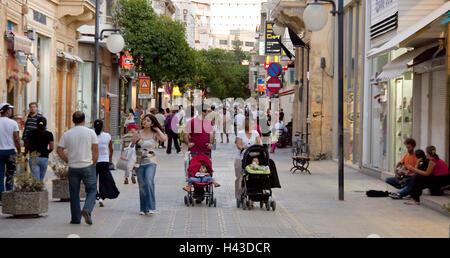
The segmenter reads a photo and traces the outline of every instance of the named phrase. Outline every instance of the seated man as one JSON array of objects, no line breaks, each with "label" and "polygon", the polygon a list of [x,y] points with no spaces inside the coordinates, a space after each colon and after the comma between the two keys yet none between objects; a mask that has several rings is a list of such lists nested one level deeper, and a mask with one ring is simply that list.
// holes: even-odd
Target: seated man
[{"label": "seated man", "polygon": [[202,116],[197,116],[189,121],[186,125],[184,133],[185,142],[188,144],[189,149],[191,153],[210,153],[211,151],[214,138],[214,129],[211,120],[206,118],[208,108],[204,105],[200,107]]},{"label": "seated man", "polygon": [[405,168],[408,165],[415,167],[418,159],[414,153],[414,149],[416,145],[415,139],[409,138],[404,141],[404,145],[407,147],[407,152],[400,162],[398,162],[396,166],[395,177],[386,178],[385,182],[398,189],[402,189],[408,184],[411,179],[411,177],[415,173]]}]

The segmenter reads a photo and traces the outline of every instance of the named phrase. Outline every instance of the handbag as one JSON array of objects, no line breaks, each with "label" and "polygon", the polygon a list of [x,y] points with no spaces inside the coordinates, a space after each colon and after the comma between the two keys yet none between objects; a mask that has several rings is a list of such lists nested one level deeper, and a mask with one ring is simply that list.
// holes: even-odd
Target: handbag
[{"label": "handbag", "polygon": [[131,142],[128,147],[124,148],[124,149],[121,153],[121,155],[117,163],[116,168],[122,170],[126,170],[124,171],[131,169],[134,165],[136,161],[136,152],[135,148],[131,147],[131,143],[132,144]]}]

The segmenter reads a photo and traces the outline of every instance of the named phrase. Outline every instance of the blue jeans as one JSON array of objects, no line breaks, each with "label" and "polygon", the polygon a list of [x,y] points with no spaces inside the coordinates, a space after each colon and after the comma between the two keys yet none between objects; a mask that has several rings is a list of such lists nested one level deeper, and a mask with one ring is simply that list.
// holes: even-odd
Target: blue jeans
[{"label": "blue jeans", "polygon": [[31,169],[32,174],[36,177],[36,179],[42,182],[43,181],[47,170],[48,164],[48,158],[44,157],[34,157],[29,159],[29,165]]},{"label": "blue jeans", "polygon": [[408,195],[411,194],[413,185],[417,174],[415,174],[410,177],[409,176],[409,180],[406,186],[398,193],[399,195],[399,196],[403,197]]},{"label": "blue jeans", "polygon": [[202,177],[198,178],[194,177],[192,177],[188,179],[188,186],[192,184],[193,182],[200,183],[209,183],[214,181],[215,180],[211,177]]},{"label": "blue jeans", "polygon": [[140,212],[148,212],[151,210],[156,210],[155,191],[154,179],[156,171],[156,164],[149,164],[147,165],[141,165],[137,172],[137,176],[139,188],[140,202]]},{"label": "blue jeans", "polygon": [[95,166],[91,165],[91,166],[83,168],[69,168],[68,176],[69,182],[70,202],[71,212],[71,216],[72,222],[80,222],[81,218],[80,197],[79,198],[81,179],[86,187],[86,198],[83,210],[92,213],[94,207],[96,202],[97,186],[97,179]]},{"label": "blue jeans", "polygon": [[[0,150],[0,202],[2,199],[2,194],[5,190],[5,183],[6,185],[6,191],[9,191],[13,189],[14,183],[14,178],[13,176],[15,172],[16,168],[16,162],[15,164],[16,157],[16,153],[14,149],[10,149],[12,150]],[[6,173],[6,183],[5,180],[5,171]]]}]

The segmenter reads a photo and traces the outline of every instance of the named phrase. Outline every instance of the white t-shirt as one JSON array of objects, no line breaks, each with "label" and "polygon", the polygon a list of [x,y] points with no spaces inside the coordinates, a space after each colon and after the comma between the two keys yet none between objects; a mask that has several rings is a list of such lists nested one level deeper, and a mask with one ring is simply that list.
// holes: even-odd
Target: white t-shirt
[{"label": "white t-shirt", "polygon": [[76,168],[84,168],[89,166],[93,164],[92,159],[92,145],[97,145],[98,141],[97,136],[94,131],[84,126],[76,126],[64,133],[58,144],[58,147],[64,148],[69,162],[68,163],[69,167]]},{"label": "white t-shirt", "polygon": [[101,132],[100,135],[97,135],[98,143],[98,161],[96,162],[109,162],[109,144],[111,140],[111,137],[109,133]]},{"label": "white t-shirt", "polygon": [[[256,139],[259,135],[259,134],[256,130],[252,130],[250,139],[248,138],[244,130],[242,130],[237,133],[237,138],[243,139],[242,140],[242,146],[248,145],[247,146],[249,147],[255,144],[256,144]],[[245,151],[241,152],[240,150],[237,150],[237,154],[236,158],[238,159],[242,159],[242,157]]]},{"label": "white t-shirt", "polygon": [[0,150],[14,150],[15,148],[13,133],[17,131],[18,133],[19,129],[17,122],[9,118],[5,117],[0,117]]},{"label": "white t-shirt", "polygon": [[237,114],[235,118],[236,120],[236,126],[238,130],[240,130],[244,129],[245,116],[242,114]]}]

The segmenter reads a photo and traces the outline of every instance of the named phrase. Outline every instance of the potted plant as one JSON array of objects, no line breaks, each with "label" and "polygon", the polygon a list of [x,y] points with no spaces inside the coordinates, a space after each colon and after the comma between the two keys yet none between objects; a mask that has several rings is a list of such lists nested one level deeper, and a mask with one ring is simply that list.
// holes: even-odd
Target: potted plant
[{"label": "potted plant", "polygon": [[[60,159],[57,154],[51,153],[49,159],[49,165],[55,174],[56,178],[52,180],[52,199],[59,199],[62,201],[69,201],[70,199],[68,172],[69,169],[67,163]],[[83,182],[80,188],[80,198],[85,198],[86,194]]]},{"label": "potted plant", "polygon": [[2,209],[3,214],[10,214],[14,216],[37,216],[40,214],[48,212],[48,193],[44,186],[44,184],[36,179],[27,168],[26,162],[24,156],[18,156],[16,159],[16,172],[14,176],[15,184],[12,191],[4,192],[2,195],[3,202]]}]

